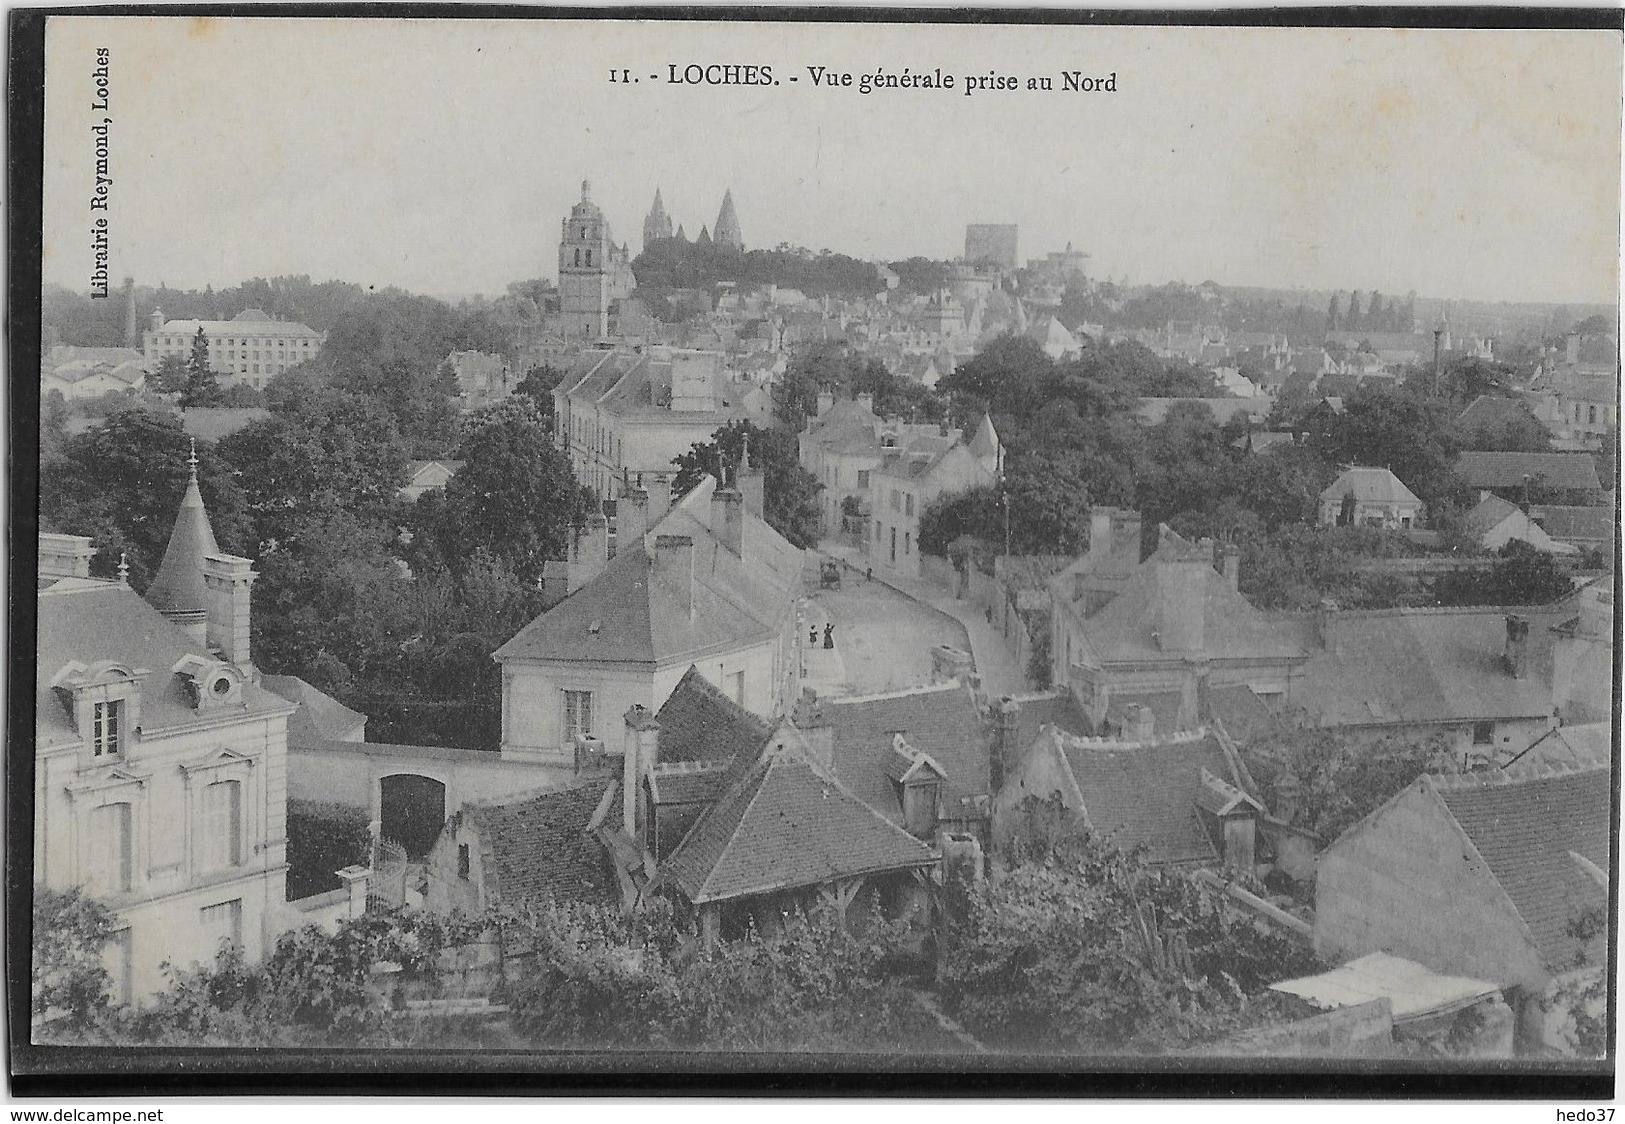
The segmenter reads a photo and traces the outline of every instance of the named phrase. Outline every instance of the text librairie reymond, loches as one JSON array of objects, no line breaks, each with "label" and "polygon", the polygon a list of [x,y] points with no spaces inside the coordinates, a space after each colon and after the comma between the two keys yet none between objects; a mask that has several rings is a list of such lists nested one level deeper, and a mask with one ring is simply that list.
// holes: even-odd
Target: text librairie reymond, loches
[{"label": "text librairie reymond, loches", "polygon": [[95,173],[90,195],[92,267],[90,274],[90,297],[105,299],[109,294],[110,240],[109,216],[112,183],[110,162],[112,117],[106,114],[110,108],[110,48],[96,48],[92,78],[95,90],[90,107],[92,112],[105,114],[98,120],[93,120],[89,128],[93,136]]}]

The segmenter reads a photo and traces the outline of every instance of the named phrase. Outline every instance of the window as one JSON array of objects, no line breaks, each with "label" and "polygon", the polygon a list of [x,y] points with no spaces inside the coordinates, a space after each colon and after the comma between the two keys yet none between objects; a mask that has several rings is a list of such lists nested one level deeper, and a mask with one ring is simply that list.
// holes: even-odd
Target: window
[{"label": "window", "polygon": [[88,880],[93,889],[105,893],[129,892],[133,887],[133,850],[131,805],[126,802],[98,806],[91,813]]},{"label": "window", "polygon": [[1494,726],[1493,722],[1480,722],[1473,725],[1473,745],[1486,745],[1493,744],[1493,738]]},{"label": "window", "polygon": [[581,252],[579,248],[576,248],[574,255],[574,266],[581,266]]},{"label": "window", "polygon": [[857,486],[861,489],[867,489],[869,486],[869,470],[859,470],[857,474]]},{"label": "window", "polygon": [[585,262],[586,266],[591,267],[593,263],[592,260],[592,250],[588,249],[586,252]]},{"label": "window", "polygon": [[242,858],[241,838],[242,832],[241,783],[234,780],[211,783],[203,789],[199,844],[200,868],[206,870],[213,870],[240,865]]},{"label": "window", "polygon": [[458,844],[458,878],[465,881],[470,878],[470,849],[468,844]]},{"label": "window", "polygon": [[905,496],[905,515],[910,516],[914,516],[914,497],[912,493],[907,493]]},{"label": "window", "polygon": [[906,829],[912,834],[921,835],[930,833],[935,828],[937,807],[938,785],[931,783],[912,783],[904,786],[902,802]]},{"label": "window", "polygon": [[904,538],[904,552],[905,558],[911,551],[911,533],[905,531]]},{"label": "window", "polygon": [[92,724],[92,755],[97,758],[118,756],[121,751],[122,701],[106,701],[93,703]]},{"label": "window", "polygon": [[199,921],[205,938],[209,943],[211,953],[218,949],[219,943],[228,940],[235,945],[242,945],[242,902],[240,898],[200,909]]},{"label": "window", "polygon": [[745,692],[745,672],[742,670],[731,674],[731,691],[733,699],[736,703],[743,705]]},{"label": "window", "polygon": [[564,736],[566,743],[573,743],[577,737],[590,737],[593,729],[592,706],[592,692],[565,690],[564,695],[565,710],[564,717]]},{"label": "window", "polygon": [[1593,405],[1587,407],[1588,417],[1588,424],[1595,424],[1597,420],[1597,412],[1596,407]]}]

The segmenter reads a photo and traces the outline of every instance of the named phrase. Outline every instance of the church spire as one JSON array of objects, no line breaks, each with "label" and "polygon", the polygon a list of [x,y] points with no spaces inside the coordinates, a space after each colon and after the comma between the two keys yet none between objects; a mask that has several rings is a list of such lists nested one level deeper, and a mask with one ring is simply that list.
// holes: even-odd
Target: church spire
[{"label": "church spire", "polygon": [[731,194],[730,188],[725,193],[712,237],[716,244],[739,250],[743,250],[743,242],[738,220]]},{"label": "church spire", "polygon": [[672,238],[672,222],[664,207],[661,190],[657,187],[652,207],[644,222],[643,231],[643,246],[646,250],[653,242]]},{"label": "church spire", "polygon": [[203,574],[204,560],[207,555],[220,553],[199,489],[197,470],[198,461],[193,440],[187,461],[189,476],[168,544],[157,574],[146,594],[147,601],[177,623],[188,624],[200,619],[208,608]]}]

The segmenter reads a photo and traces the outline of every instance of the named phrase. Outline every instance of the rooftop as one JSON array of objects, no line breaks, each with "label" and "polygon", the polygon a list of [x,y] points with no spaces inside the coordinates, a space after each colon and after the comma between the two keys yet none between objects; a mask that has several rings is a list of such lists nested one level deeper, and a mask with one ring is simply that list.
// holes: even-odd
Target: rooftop
[{"label": "rooftop", "polygon": [[1481,452],[1463,452],[1458,458],[1454,470],[1469,487],[1487,489],[1522,487],[1527,476],[1535,485],[1551,488],[1596,491],[1601,488],[1593,458],[1587,453]]},{"label": "rooftop", "polygon": [[533,792],[519,799],[466,804],[465,813],[477,827],[486,864],[484,872],[487,894],[506,904],[545,899],[608,902],[617,901],[614,878],[606,863],[601,846],[590,832],[603,817],[619,785],[615,778],[601,776],[583,779],[566,786]]}]

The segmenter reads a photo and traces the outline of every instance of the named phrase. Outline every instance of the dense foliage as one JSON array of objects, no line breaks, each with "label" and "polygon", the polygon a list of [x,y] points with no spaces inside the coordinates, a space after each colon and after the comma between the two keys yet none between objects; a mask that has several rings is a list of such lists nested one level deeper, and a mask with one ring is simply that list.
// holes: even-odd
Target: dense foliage
[{"label": "dense foliage", "polygon": [[1057,805],[1030,799],[1024,813],[1041,825],[1011,841],[1016,866],[1001,878],[967,892],[964,918],[949,927],[940,981],[945,1008],[978,1037],[1011,1049],[1093,1054],[1125,1052],[1148,1054],[1184,1049],[1280,1014],[1286,1004],[1266,987],[1270,982],[1315,970],[1314,958],[1295,939],[1228,906],[1222,891],[1181,872],[1149,867],[1137,855],[1121,853],[1071,825]]},{"label": "dense foliage", "polygon": [[111,979],[103,963],[103,950],[114,930],[115,918],[105,906],[75,889],[56,891],[36,883],[32,896],[33,954],[31,964],[31,1011],[47,1038],[80,1036],[98,1024],[108,1010]]},{"label": "dense foliage", "polygon": [[674,496],[688,492],[708,475],[720,480],[724,471],[729,481],[735,480],[748,446],[750,462],[764,473],[764,520],[796,547],[810,547],[817,539],[819,521],[818,492],[822,486],[800,464],[795,436],[779,427],[763,429],[745,420],[719,428],[709,442],[697,443],[672,461],[677,470],[673,483]]},{"label": "dense foliage", "polygon": [[809,297],[825,296],[864,298],[872,295],[882,287],[875,267],[868,262],[827,251],[814,255],[787,249],[741,251],[712,242],[686,241],[673,238],[651,242],[632,264],[638,295],[658,317],[669,318],[676,312],[666,302],[673,289],[695,289],[710,293],[719,282],[733,282],[745,287],[768,285],[797,290]]},{"label": "dense foliage", "polygon": [[366,813],[350,805],[289,798],[286,809],[287,855],[286,898],[291,901],[337,889],[343,884],[335,872],[353,865],[369,865],[371,838]]}]

